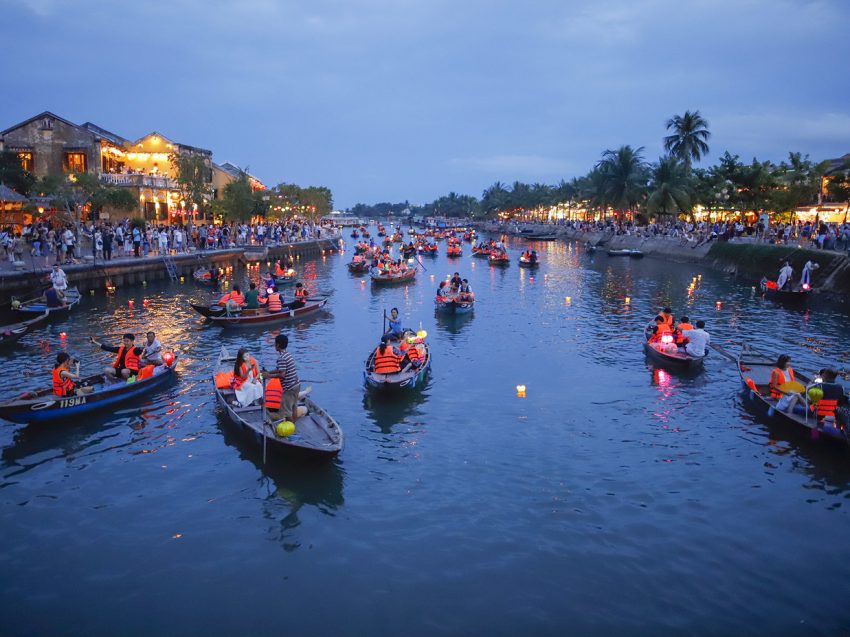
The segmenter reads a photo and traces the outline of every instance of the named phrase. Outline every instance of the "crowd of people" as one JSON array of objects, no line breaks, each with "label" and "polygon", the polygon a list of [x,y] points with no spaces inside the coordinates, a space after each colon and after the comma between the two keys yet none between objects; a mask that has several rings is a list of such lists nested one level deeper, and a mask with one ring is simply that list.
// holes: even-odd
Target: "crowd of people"
[{"label": "crowd of people", "polygon": [[195,250],[221,249],[247,245],[274,246],[301,241],[316,240],[333,236],[339,230],[332,224],[298,220],[276,222],[205,224],[183,223],[167,224],[147,222],[143,228],[133,224],[128,217],[120,221],[101,220],[85,222],[77,228],[74,224],[45,221],[25,225],[20,229],[9,227],[0,230],[0,258],[13,262],[22,260],[25,254],[44,259],[46,266],[52,257],[54,263],[65,264],[73,263],[87,253],[97,261],[109,261],[116,257],[146,257],[150,255],[179,254]]}]

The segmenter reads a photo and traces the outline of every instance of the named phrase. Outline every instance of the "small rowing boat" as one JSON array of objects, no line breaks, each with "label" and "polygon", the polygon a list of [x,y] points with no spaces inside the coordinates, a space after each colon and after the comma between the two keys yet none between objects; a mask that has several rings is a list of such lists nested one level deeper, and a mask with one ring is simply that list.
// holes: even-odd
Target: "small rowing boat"
[{"label": "small rowing boat", "polygon": [[805,304],[812,291],[811,287],[799,287],[794,289],[788,288],[778,289],[776,281],[768,280],[766,277],[761,280],[760,285],[761,290],[765,298],[777,302],[791,304]]},{"label": "small rowing boat", "polygon": [[506,252],[502,252],[501,254],[497,252],[492,252],[488,257],[488,261],[490,265],[497,266],[506,266],[510,264],[510,258]]},{"label": "small rowing boat", "polygon": [[53,393],[52,387],[32,392],[26,392],[17,398],[0,403],[0,418],[19,423],[51,423],[76,417],[148,394],[175,377],[177,355],[167,352],[162,356],[171,363],[155,367],[153,375],[145,379],[131,381],[106,379],[103,374],[92,375],[77,382],[77,387],[93,387],[90,393],[60,397]]},{"label": "small rowing boat", "polygon": [[211,270],[205,267],[201,267],[193,272],[193,279],[196,283],[207,286],[215,287],[219,285],[220,280],[219,275],[213,278]]},{"label": "small rowing boat", "polygon": [[518,261],[520,266],[530,268],[537,268],[540,264],[538,259],[524,256],[520,256]]},{"label": "small rowing boat", "polygon": [[65,305],[58,307],[48,307],[44,295],[32,300],[22,302],[17,309],[20,312],[32,314],[43,314],[45,311],[52,315],[62,315],[67,314],[81,301],[81,295],[77,287],[69,288],[64,291],[64,299]]},{"label": "small rowing boat", "polygon": [[462,247],[458,244],[454,244],[447,247],[447,257],[462,257]]},{"label": "small rowing boat", "polygon": [[636,258],[641,258],[645,255],[640,250],[626,249],[609,249],[607,252],[608,256],[622,256]]},{"label": "small rowing boat", "polygon": [[213,378],[217,402],[222,407],[230,421],[252,436],[260,445],[267,444],[269,449],[303,457],[328,458],[335,456],[342,450],[344,442],[343,432],[333,417],[313,401],[307,398],[311,388],[300,392],[298,403],[299,418],[294,422],[295,432],[287,436],[277,436],[276,424],[270,420],[267,410],[260,404],[241,406],[236,401],[235,392],[228,387],[217,387],[216,378],[221,374],[232,373],[235,357],[222,347]]},{"label": "small rowing boat", "polygon": [[652,343],[649,340],[653,333],[654,324],[650,324],[645,329],[644,334],[645,340],[643,346],[645,355],[654,363],[674,371],[699,371],[703,369],[705,355],[700,357],[693,356],[682,350],[675,344],[673,334],[662,335],[662,342]]},{"label": "small rowing boat", "polygon": [[[375,350],[370,355],[365,362],[364,379],[367,388],[384,392],[392,392],[402,390],[412,390],[422,386],[430,367],[431,360],[429,347],[422,336],[421,342],[416,344],[422,354],[421,363],[417,368],[408,362],[400,372],[384,374],[374,372]],[[391,341],[391,345],[399,344]]]},{"label": "small rowing boat", "polygon": [[474,257],[485,258],[489,258],[491,251],[489,248],[479,247],[472,247],[472,253]]},{"label": "small rowing boat", "polygon": [[349,272],[357,274],[367,273],[370,269],[370,263],[366,259],[359,261],[350,261],[347,265]]},{"label": "small rowing boat", "polygon": [[435,300],[435,306],[436,310],[449,314],[465,314],[471,312],[474,308],[475,299],[473,294],[462,295],[459,293],[448,292],[445,296],[438,296]]},{"label": "small rowing boat", "polygon": [[290,269],[285,273],[280,275],[274,274],[273,276],[276,286],[280,286],[294,284],[297,280],[297,273],[294,269]]},{"label": "small rowing boat", "polygon": [[0,348],[10,346],[16,342],[26,334],[45,322],[49,316],[49,312],[45,311],[42,315],[36,317],[25,321],[0,327]]},{"label": "small rowing boat", "polygon": [[191,304],[194,309],[214,324],[226,328],[234,328],[263,326],[285,322],[310,315],[323,309],[327,302],[327,298],[323,297],[308,298],[303,307],[293,308],[288,304],[283,305],[282,311],[276,312],[269,312],[266,308],[250,309],[242,309],[235,313],[229,313],[225,307],[217,304],[206,306]]},{"label": "small rowing boat", "polygon": [[[777,359],[767,357],[745,346],[737,360],[745,405],[753,411],[781,424],[804,428],[850,445],[850,433],[835,422],[819,418],[816,412],[811,410],[808,401],[808,391],[802,391],[803,399],[797,404],[802,406],[805,413],[788,412],[777,409],[778,399],[770,397],[770,380]],[[805,387],[811,384],[812,379],[795,370],[795,380]]]},{"label": "small rowing boat", "polygon": [[386,285],[402,283],[413,281],[416,275],[416,268],[413,268],[395,273],[392,273],[381,271],[377,268],[372,268],[370,271],[370,277],[373,283],[380,285]]}]

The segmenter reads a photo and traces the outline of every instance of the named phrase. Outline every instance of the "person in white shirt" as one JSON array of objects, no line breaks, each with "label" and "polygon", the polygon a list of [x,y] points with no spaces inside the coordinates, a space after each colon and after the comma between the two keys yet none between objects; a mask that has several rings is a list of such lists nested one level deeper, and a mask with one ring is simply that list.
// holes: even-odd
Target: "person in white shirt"
[{"label": "person in white shirt", "polygon": [[704,330],[705,326],[705,322],[701,320],[696,322],[696,329],[683,331],[682,335],[688,339],[685,349],[686,353],[695,357],[702,357],[706,355],[706,349],[710,344],[710,336],[708,332]]},{"label": "person in white shirt", "polygon": [[157,365],[162,365],[163,363],[161,352],[162,349],[161,344],[152,330],[146,333],[146,342],[143,349],[141,362],[145,365],[150,364]]},{"label": "person in white shirt", "polygon": [[66,274],[59,266],[55,264],[53,270],[50,274],[50,279],[53,286],[60,296],[64,295],[65,290],[67,290],[68,286],[67,278]]},{"label": "person in white shirt", "polygon": [[159,233],[158,239],[159,249],[158,251],[161,256],[168,253],[168,233],[164,230]]},{"label": "person in white shirt", "polygon": [[781,269],[780,268],[779,275],[777,281],[777,288],[780,290],[784,289],[786,286],[790,286],[791,279],[793,275],[793,269],[788,261],[786,261]]},{"label": "person in white shirt", "polygon": [[801,288],[805,290],[810,289],[811,285],[811,275],[813,271],[819,268],[819,264],[818,264],[810,260],[806,262],[803,268],[801,280]]}]

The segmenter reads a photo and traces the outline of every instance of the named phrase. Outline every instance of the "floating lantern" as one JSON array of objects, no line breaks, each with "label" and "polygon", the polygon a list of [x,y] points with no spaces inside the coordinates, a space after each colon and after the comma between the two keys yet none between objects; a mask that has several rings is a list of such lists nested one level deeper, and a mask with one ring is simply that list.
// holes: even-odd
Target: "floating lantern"
[{"label": "floating lantern", "polygon": [[65,341],[67,337],[67,336],[66,332],[60,332],[59,337],[61,341]]},{"label": "floating lantern", "polygon": [[166,365],[170,367],[174,361],[175,359],[173,352],[166,352],[162,355],[163,361]]},{"label": "floating lantern", "polygon": [[517,393],[517,397],[521,398],[525,398],[526,396],[526,386],[524,385],[517,385],[516,388]]},{"label": "floating lantern", "polygon": [[365,280],[360,280],[361,285],[365,285]]},{"label": "floating lantern", "polygon": [[89,292],[91,296],[94,296],[95,292],[95,290],[94,289],[90,289]]},{"label": "floating lantern", "polygon": [[423,339],[427,337],[427,333],[424,329],[420,329],[416,334],[417,338],[419,338]]},{"label": "floating lantern", "polygon": [[128,305],[131,309],[132,308],[134,307],[134,299],[133,301],[132,299],[128,301]]},{"label": "floating lantern", "polygon": [[807,291],[810,290],[810,284],[806,283],[805,282],[802,286],[802,289]]},{"label": "floating lantern", "polygon": [[143,307],[147,308],[149,303],[150,302],[146,299],[144,299],[143,302]]},{"label": "floating lantern", "polygon": [[700,273],[697,278],[701,281],[702,276]]},{"label": "floating lantern", "polygon": [[565,298],[565,303],[567,304],[571,304],[571,298],[572,297],[568,296],[566,297]]},{"label": "floating lantern", "polygon": [[716,309],[719,310],[722,308],[722,303],[719,299],[715,304]]},{"label": "floating lantern", "polygon": [[529,281],[531,283],[535,282],[534,281],[534,277],[532,276],[530,276]]},{"label": "floating lantern", "polygon": [[625,304],[628,305],[630,304],[630,297],[626,296],[624,300],[625,300]]},{"label": "floating lantern", "polygon": [[185,282],[185,278],[186,277],[182,276],[180,278],[180,283],[184,283]]},{"label": "floating lantern", "polygon": [[548,274],[544,274],[544,281],[547,281],[548,279]]},{"label": "floating lantern", "polygon": [[145,287],[146,287],[147,283],[146,280],[143,280],[142,282],[142,286]]}]

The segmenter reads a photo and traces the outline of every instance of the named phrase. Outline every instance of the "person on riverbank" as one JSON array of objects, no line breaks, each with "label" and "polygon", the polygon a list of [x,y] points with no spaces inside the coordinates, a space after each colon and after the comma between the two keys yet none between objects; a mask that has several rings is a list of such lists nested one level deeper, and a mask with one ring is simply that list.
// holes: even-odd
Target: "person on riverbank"
[{"label": "person on riverbank", "polygon": [[297,404],[300,391],[300,382],[294,360],[291,354],[287,349],[289,340],[286,334],[278,334],[275,339],[275,348],[278,354],[275,370],[265,372],[270,379],[266,387],[266,407],[272,422],[289,419],[294,423],[297,419]]},{"label": "person on riverbank", "polygon": [[135,336],[131,333],[125,333],[122,338],[122,344],[117,347],[105,345],[98,341],[94,337],[90,337],[91,342],[104,351],[116,353],[117,355],[112,365],[104,369],[103,373],[108,378],[127,379],[132,376],[136,376],[139,370],[143,348],[135,346]]},{"label": "person on riverbank", "polygon": [[707,348],[710,344],[710,335],[705,329],[705,322],[699,319],[696,323],[696,329],[683,330],[682,335],[687,341],[684,347],[685,352],[689,355],[695,357],[704,357],[707,352]]},{"label": "person on riverbank", "polygon": [[162,347],[160,342],[153,331],[149,331],[146,335],[146,342],[143,351],[141,361],[141,365],[153,365],[158,366],[163,364],[162,353],[161,355]]}]

